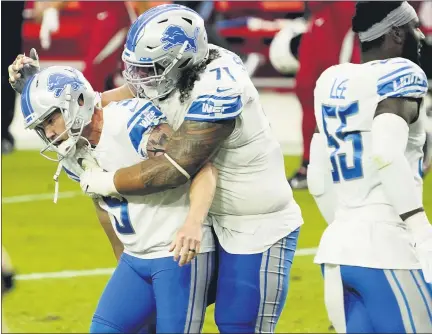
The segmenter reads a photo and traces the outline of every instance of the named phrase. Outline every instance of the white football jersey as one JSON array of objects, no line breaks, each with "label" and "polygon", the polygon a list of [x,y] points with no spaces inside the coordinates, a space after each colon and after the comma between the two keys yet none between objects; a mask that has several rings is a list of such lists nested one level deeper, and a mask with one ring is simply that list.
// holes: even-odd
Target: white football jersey
[{"label": "white football jersey", "polygon": [[[101,208],[108,212],[115,231],[120,240],[124,245],[124,252],[133,256],[143,258],[157,258],[173,256],[168,250],[176,232],[184,224],[189,208],[189,193],[190,181],[188,183],[177,188],[154,194],[143,196],[125,196],[124,202],[113,198],[106,198],[98,201]],[[103,127],[99,143],[93,151],[93,155],[96,159],[100,167],[107,171],[113,171],[136,164],[148,158],[146,151],[146,142],[151,131],[155,126],[165,121],[165,117],[151,102],[140,99],[131,99],[115,103],[111,103],[103,109]],[[200,252],[206,252],[214,250],[214,242],[210,226],[207,221],[204,226]],[[66,159],[62,161],[64,169],[70,178],[79,182],[79,171],[74,163]]]},{"label": "white football jersey", "polygon": [[[428,86],[426,75],[419,66],[404,58],[395,58],[359,64],[342,64],[331,67],[324,72],[317,81],[315,91],[315,115],[320,134],[326,138],[328,145],[327,152],[331,164],[333,181],[337,195],[337,202],[334,222],[329,225],[323,235],[315,262],[320,263],[329,263],[391,269],[411,269],[420,268],[412,247],[409,242],[405,225],[385,194],[377,169],[372,161],[371,132],[372,124],[378,103],[387,98],[423,98],[427,92]],[[422,197],[422,183],[421,170],[425,137],[424,121],[426,116],[423,109],[417,121],[409,125],[409,137],[405,155],[411,166],[413,178],[417,185],[417,196]]]},{"label": "white football jersey", "polygon": [[280,239],[299,227],[303,223],[300,210],[293,197],[292,191],[286,180],[283,156],[280,145],[273,134],[259,99],[259,95],[248,75],[240,58],[233,53],[221,48],[211,45],[211,49],[218,49],[221,57],[212,61],[196,82],[189,98],[183,103],[179,103],[179,91],[159,103],[159,107],[166,116],[169,123],[176,131],[185,120],[204,122],[211,122],[236,118],[236,126],[234,131],[223,143],[213,161],[219,172],[216,194],[210,211],[213,225],[220,242],[225,249],[232,253],[254,253],[264,251]]}]

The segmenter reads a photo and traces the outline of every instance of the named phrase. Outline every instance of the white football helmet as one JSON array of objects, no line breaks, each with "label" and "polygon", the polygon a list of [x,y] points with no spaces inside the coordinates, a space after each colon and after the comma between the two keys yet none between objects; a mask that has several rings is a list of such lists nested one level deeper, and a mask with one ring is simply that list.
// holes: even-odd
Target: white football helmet
[{"label": "white football helmet", "polygon": [[169,4],[157,6],[143,13],[130,27],[122,57],[125,64],[124,78],[135,95],[141,97],[145,97],[152,100],[167,95],[175,88],[182,71],[206,60],[208,56],[209,49],[207,37],[203,19],[194,11],[185,6]]},{"label": "white football helmet", "polygon": [[[30,78],[26,83],[21,96],[21,107],[24,118],[25,128],[34,129],[46,144],[46,145],[40,152],[43,156],[51,160],[59,161],[69,155],[74,155],[76,144],[80,138],[84,127],[90,123],[94,110],[97,99],[97,95],[92,88],[81,72],[71,67],[65,66],[51,66],[39,72]],[[65,131],[53,140],[47,138],[44,130],[41,126],[44,120],[54,112],[59,110],[63,117],[66,127]],[[57,145],[59,138],[67,133],[68,139],[59,145]],[[45,151],[51,151],[57,153],[57,158],[46,155]]]}]

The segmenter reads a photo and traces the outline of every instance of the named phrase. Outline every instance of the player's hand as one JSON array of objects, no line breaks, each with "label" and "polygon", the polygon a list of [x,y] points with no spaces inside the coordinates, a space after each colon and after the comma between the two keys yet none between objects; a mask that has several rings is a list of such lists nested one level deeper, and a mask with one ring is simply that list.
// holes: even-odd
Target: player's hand
[{"label": "player's hand", "polygon": [[414,246],[415,251],[421,267],[426,283],[432,283],[432,226],[424,213],[419,214],[407,219],[406,222],[411,235],[411,240]]},{"label": "player's hand", "polygon": [[77,162],[83,167],[84,171],[80,176],[80,185],[83,192],[87,195],[93,198],[98,198],[104,196],[114,197],[118,199],[122,199],[121,195],[117,191],[114,184],[114,178],[115,172],[108,172],[104,170],[98,166],[94,163],[88,160],[83,159]]},{"label": "player's hand", "polygon": [[432,237],[423,242],[415,245],[415,249],[417,256],[418,260],[419,260],[424,277],[426,282],[432,284]]},{"label": "player's hand", "polygon": [[428,230],[425,229],[423,232],[423,236],[417,236],[414,240],[414,248],[418,259],[420,263],[423,274],[426,282],[428,283],[432,283],[432,224]]},{"label": "player's hand", "polygon": [[191,262],[194,257],[199,253],[202,235],[202,223],[190,220],[186,220],[184,224],[177,232],[175,238],[171,244],[170,248],[170,252],[174,252],[174,260],[179,262],[179,266],[182,266]]},{"label": "player's hand", "polygon": [[34,4],[32,12],[32,19],[37,23],[41,23],[41,22],[43,18],[44,11],[48,8],[51,7],[51,3],[50,2],[36,1]]},{"label": "player's hand", "polygon": [[39,58],[36,49],[32,48],[28,57],[23,54],[18,55],[14,62],[8,68],[9,82],[11,86],[20,95],[28,78],[40,71]]},{"label": "player's hand", "polygon": [[51,45],[51,34],[58,31],[59,27],[59,11],[55,8],[50,8],[44,9],[43,16],[39,35],[42,48],[45,49],[49,49]]}]

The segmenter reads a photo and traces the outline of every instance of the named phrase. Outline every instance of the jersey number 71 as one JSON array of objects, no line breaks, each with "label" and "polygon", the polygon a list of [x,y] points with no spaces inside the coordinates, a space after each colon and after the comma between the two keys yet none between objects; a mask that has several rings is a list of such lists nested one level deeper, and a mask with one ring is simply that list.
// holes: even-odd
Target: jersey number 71
[{"label": "jersey number 71", "polygon": [[[362,164],[363,146],[362,137],[360,131],[344,132],[347,125],[347,118],[358,113],[359,109],[358,102],[355,102],[346,106],[340,106],[322,105],[323,127],[327,140],[328,146],[335,148],[330,157],[332,168],[332,174],[333,182],[335,183],[340,181],[342,175],[343,179],[347,181],[363,177],[363,168]],[[353,161],[348,165],[347,157],[346,153],[339,153],[340,147],[339,141],[346,143],[351,141],[353,148]],[[328,132],[327,121],[329,119],[337,119],[340,121],[340,125],[335,132],[335,136],[334,136]]]}]

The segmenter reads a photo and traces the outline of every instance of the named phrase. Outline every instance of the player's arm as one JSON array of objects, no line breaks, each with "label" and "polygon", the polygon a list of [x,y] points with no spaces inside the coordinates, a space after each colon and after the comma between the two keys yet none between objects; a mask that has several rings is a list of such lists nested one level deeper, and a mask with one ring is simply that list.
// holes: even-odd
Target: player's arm
[{"label": "player's arm", "polygon": [[409,163],[405,156],[405,152],[409,136],[409,124],[413,123],[419,116],[419,100],[404,98],[387,98],[378,104],[375,117],[372,124],[372,138],[373,160],[377,169],[385,193],[390,202],[401,218],[405,222],[412,241],[415,246],[417,256],[421,265],[426,281],[432,283],[432,227],[424,210],[421,195],[416,186]]},{"label": "player's arm", "polygon": [[138,15],[140,15],[149,9],[152,8],[152,3],[148,1],[135,1],[134,0],[133,5],[136,9],[138,13]]},{"label": "player's arm", "polygon": [[204,223],[213,200],[216,188],[218,171],[211,163],[207,163],[198,173],[193,180],[189,191],[190,205],[189,211],[185,223],[178,231],[175,238],[171,244],[170,251],[174,251],[174,259],[179,261],[180,266],[188,263],[199,253],[202,234],[202,224]]},{"label": "player's arm", "polygon": [[38,1],[34,3],[33,16],[36,21],[41,21],[43,17],[43,14],[45,10],[50,8],[54,9],[58,11],[64,8],[67,3],[68,2],[60,1]]},{"label": "player's arm", "polygon": [[[21,94],[26,81],[35,74],[40,71],[39,58],[36,50],[32,48],[28,57],[23,54],[19,54],[14,61],[8,68],[9,82],[12,87],[17,93]],[[104,92],[100,94],[101,98],[102,108],[112,102],[117,102],[135,97],[127,84],[121,86]],[[40,3],[36,3],[36,6],[40,6],[41,14],[43,17],[43,9],[46,9],[47,3],[42,2]],[[58,2],[58,6],[62,5],[66,2]]]},{"label": "player's arm", "polygon": [[124,247],[120,240],[118,238],[115,232],[109,217],[109,215],[106,211],[101,208],[97,201],[98,200],[93,200],[93,201],[98,219],[108,238],[110,242],[115,255],[116,259],[119,260],[122,253],[123,253]]},{"label": "player's arm", "polygon": [[172,135],[166,146],[164,154],[128,167],[122,168],[114,172],[108,172],[91,168],[80,176],[80,184],[83,191],[88,194],[98,194],[104,196],[133,195],[145,195],[159,192],[174,188],[186,183],[191,178],[209,161],[225,139],[231,134],[235,126],[235,118],[213,122],[197,121],[186,120]]},{"label": "player's arm", "polygon": [[37,2],[34,7],[33,14],[35,20],[41,23],[40,27],[39,36],[41,45],[43,49],[49,49],[51,46],[51,35],[59,30],[60,24],[59,13],[61,9],[65,6],[65,2],[61,1],[57,1],[53,2]]},{"label": "player's arm", "polygon": [[107,172],[103,173],[94,171],[85,172],[81,177],[81,187],[85,193],[106,196],[131,195],[145,195],[159,192],[174,188],[186,183],[189,179],[194,177],[197,173],[213,156],[228,137],[235,129],[236,119],[243,109],[241,90],[233,87],[219,92],[215,87],[213,91],[207,90],[206,94],[198,96],[189,106],[183,122],[177,130],[172,134],[163,154],[154,158],[146,160],[129,167],[122,168],[114,172]]},{"label": "player's arm", "polygon": [[308,167],[307,180],[309,192],[313,197],[322,215],[327,223],[330,224],[334,219],[336,204],[337,200],[331,173],[331,169],[329,159],[327,153],[327,145],[326,138],[320,134],[317,127],[312,139],[310,147],[310,161]]},{"label": "player's arm", "polygon": [[106,106],[107,105],[112,102],[116,102],[128,99],[135,97],[132,93],[127,84],[125,84],[121,86],[101,93],[101,97],[102,107]]},{"label": "player's arm", "polygon": [[118,193],[126,195],[142,195],[154,193],[177,187],[187,182],[188,179],[196,174],[204,164],[208,162],[224,140],[231,134],[235,126],[235,119],[230,119],[216,122],[184,121],[178,130],[174,132],[167,145],[165,154],[142,162],[133,166],[120,169],[114,174],[114,184]]},{"label": "player's arm", "polygon": [[422,204],[422,199],[417,195],[416,186],[409,163],[405,156],[405,152],[408,140],[409,130],[409,124],[413,123],[418,117],[419,101],[414,99],[398,98],[387,98],[378,104],[372,126],[372,148],[373,160],[379,172],[380,178],[386,193],[395,208],[402,219],[406,220],[418,213],[424,212]]},{"label": "player's arm", "polygon": [[207,163],[194,178],[191,184],[190,191],[189,190],[190,206],[189,211],[186,221],[192,223],[201,225],[207,216],[213,200],[216,188],[218,172],[212,163]]}]

